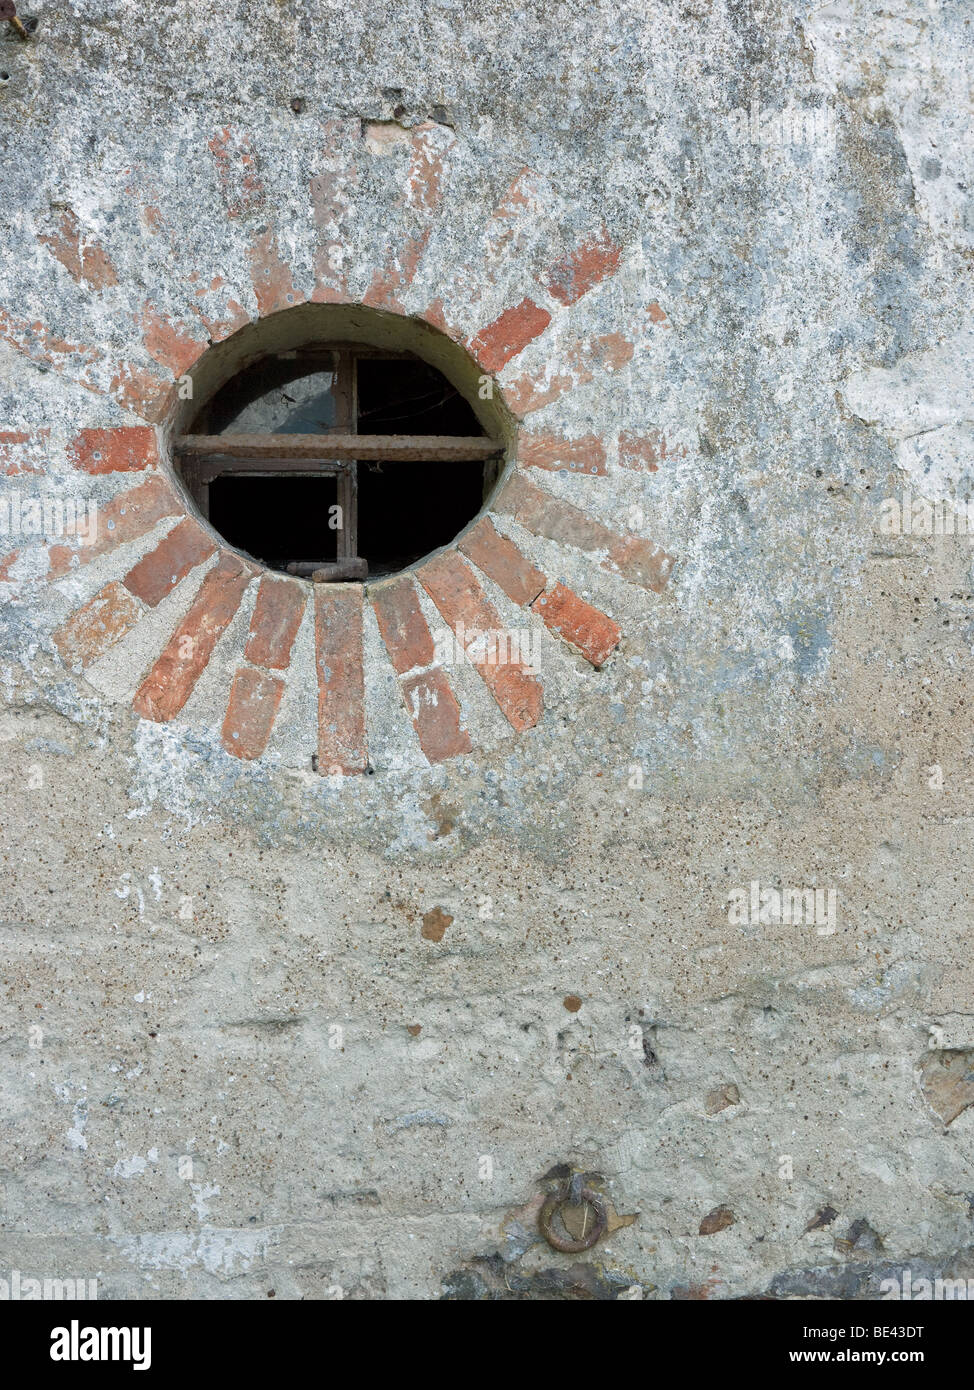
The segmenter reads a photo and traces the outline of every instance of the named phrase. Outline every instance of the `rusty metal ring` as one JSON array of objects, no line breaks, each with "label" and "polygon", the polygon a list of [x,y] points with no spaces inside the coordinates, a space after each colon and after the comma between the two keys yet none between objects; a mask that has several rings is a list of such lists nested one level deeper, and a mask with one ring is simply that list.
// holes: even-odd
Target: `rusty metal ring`
[{"label": "rusty metal ring", "polygon": [[539,1215],[539,1227],[547,1242],[555,1249],[565,1253],[577,1253],[592,1247],[605,1231],[607,1223],[606,1209],[600,1195],[591,1188],[583,1187],[579,1194],[581,1200],[589,1205],[595,1214],[595,1222],[592,1230],[580,1239],[559,1236],[552,1228],[552,1217],[569,1199],[569,1192],[565,1191],[553,1193],[546,1198]]}]

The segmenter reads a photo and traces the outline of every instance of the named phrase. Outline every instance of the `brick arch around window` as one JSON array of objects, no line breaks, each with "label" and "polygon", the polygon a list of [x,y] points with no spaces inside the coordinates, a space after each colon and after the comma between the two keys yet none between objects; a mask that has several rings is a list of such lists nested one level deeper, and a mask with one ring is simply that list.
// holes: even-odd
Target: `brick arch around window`
[{"label": "brick arch around window", "polygon": [[[531,416],[583,384],[610,376],[632,358],[638,336],[669,331],[667,316],[656,302],[645,307],[636,331],[573,336],[570,323],[579,301],[616,272],[622,252],[602,227],[547,267],[505,308],[478,322],[480,296],[449,287],[418,306],[412,289],[437,217],[449,148],[441,130],[422,127],[410,136],[412,151],[400,207],[402,238],[372,270],[357,300],[349,286],[336,233],[345,212],[340,200],[327,208],[342,170],[312,189],[315,222],[322,229],[310,294],[302,293],[273,229],[255,230],[246,258],[256,316],[244,310],[225,282],[196,290],[195,318],[167,317],[147,302],[141,313],[142,344],[151,364],[116,362],[107,385],[82,384],[117,401],[139,424],[82,423],[67,452],[72,470],[118,483],[99,511],[97,535],[86,543],[70,538],[47,545],[47,583],[83,576],[94,560],[99,586],[50,633],[62,661],[75,675],[116,660],[117,678],[110,682],[146,721],[175,724],[215,655],[228,675],[215,719],[227,753],[249,761],[264,756],[298,659],[310,661],[317,698],[317,727],[306,730],[319,774],[345,777],[371,769],[365,691],[374,679],[393,678],[423,754],[431,764],[476,751],[478,732],[463,706],[436,634],[453,633],[452,655],[475,669],[513,736],[525,735],[545,716],[544,676],[503,639],[515,611],[521,624],[568,646],[595,673],[625,636],[620,626],[531,556],[533,540],[544,541],[546,554],[566,550],[650,596],[665,590],[675,561],[652,540],[607,523],[594,506],[568,501],[545,484],[553,471],[583,475],[591,489],[616,468],[654,472],[666,446],[656,432],[570,436],[531,427]],[[329,338],[374,342],[377,332],[437,367],[465,396],[504,458],[501,475],[482,511],[455,540],[402,573],[375,582],[321,583],[270,572],[221,540],[195,506],[176,465],[197,406],[253,357]],[[246,141],[223,131],[212,144],[229,218],[242,217],[248,197]],[[487,231],[507,235],[530,204],[533,174],[525,170],[512,182]],[[38,323],[19,346],[29,354],[67,349]],[[368,658],[362,630],[370,612],[381,636],[381,655]],[[19,551],[0,557],[0,582],[16,581]],[[98,356],[79,348],[82,378]],[[519,371],[519,358],[531,346],[530,367]],[[112,266],[109,250],[99,247],[100,265]]]}]

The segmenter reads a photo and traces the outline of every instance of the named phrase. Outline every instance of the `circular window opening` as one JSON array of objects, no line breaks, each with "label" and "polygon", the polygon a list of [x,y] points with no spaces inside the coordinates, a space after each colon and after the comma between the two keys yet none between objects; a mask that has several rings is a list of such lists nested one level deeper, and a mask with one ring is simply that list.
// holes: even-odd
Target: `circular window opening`
[{"label": "circular window opening", "polygon": [[[226,541],[267,567],[324,582],[383,577],[404,569],[456,538],[483,510],[503,470],[508,431],[490,382],[456,344],[427,325],[357,306],[305,306],[274,317],[297,321],[292,333],[261,351],[245,341],[235,355],[225,343],[207,353],[227,359],[223,364],[191,374],[208,391],[203,405],[198,391],[176,443],[177,469],[200,512]],[[274,321],[267,320],[234,336],[244,338]],[[308,339],[309,314],[310,309],[318,333]],[[295,330],[305,341],[288,343]]]}]

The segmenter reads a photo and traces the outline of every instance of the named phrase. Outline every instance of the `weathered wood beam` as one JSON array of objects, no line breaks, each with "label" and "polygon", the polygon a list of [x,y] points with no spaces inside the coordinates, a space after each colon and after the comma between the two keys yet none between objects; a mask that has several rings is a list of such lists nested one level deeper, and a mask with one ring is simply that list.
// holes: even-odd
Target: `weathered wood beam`
[{"label": "weathered wood beam", "polygon": [[343,434],[226,434],[217,436],[187,435],[177,439],[176,451],[182,458],[223,457],[242,459],[324,460],[329,459],[367,461],[475,461],[484,460],[502,451],[503,444],[485,437]]}]

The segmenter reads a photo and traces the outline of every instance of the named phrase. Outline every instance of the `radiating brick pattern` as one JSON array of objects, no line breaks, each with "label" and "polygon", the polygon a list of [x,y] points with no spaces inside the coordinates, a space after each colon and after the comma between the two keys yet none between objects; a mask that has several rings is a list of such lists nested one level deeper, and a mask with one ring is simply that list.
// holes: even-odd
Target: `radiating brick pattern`
[{"label": "radiating brick pattern", "polygon": [[616,533],[578,508],[541,490],[522,477],[515,475],[508,480],[495,503],[496,510],[511,516],[528,531],[582,550],[608,552],[604,565],[637,586],[659,592],[665,587],[673,568],[674,559],[648,539]]},{"label": "radiating brick pattern", "polygon": [[223,746],[235,756],[249,760],[261,756],[265,750],[281,700],[284,688],[284,680],[252,667],[243,667],[237,671],[232,684],[228,706],[222,729]]},{"label": "radiating brick pattern", "polygon": [[518,605],[530,604],[546,586],[545,575],[529,562],[509,539],[499,534],[489,518],[483,517],[458,543],[459,550],[487,575]]},{"label": "radiating brick pattern", "polygon": [[[455,553],[445,552],[424,564],[418,572],[418,577],[453,632],[504,632],[505,626],[468,565]],[[527,672],[521,662],[500,662],[470,658],[508,721],[519,732],[534,726],[540,718],[543,710],[542,686],[536,676]]]},{"label": "radiating brick pattern", "polygon": [[365,719],[363,637],[363,590],[361,585],[315,585],[315,639],[318,686],[318,770],[323,775],[364,773],[369,763]]},{"label": "radiating brick pattern", "polygon": [[222,555],[216,567],[206,575],[194,603],[137,691],[133,704],[136,712],[145,718],[158,722],[166,722],[174,718],[184,706],[211,657],[216,644],[234,617],[253,572],[239,557],[228,552]]},{"label": "radiating brick pattern", "polygon": [[155,606],[194,568],[210,557],[217,548],[212,536],[191,517],[180,522],[160,541],[159,545],[136,564],[126,576],[123,582],[130,592],[151,607]]},{"label": "radiating brick pattern", "polygon": [[[155,423],[169,419],[178,383],[206,349],[246,325],[252,315],[277,316],[304,301],[347,303],[358,198],[384,180],[394,188],[385,258],[355,279],[366,305],[401,314],[419,276],[430,272],[425,298],[412,310],[466,347],[516,415],[526,417],[627,366],[645,332],[670,329],[666,314],[655,302],[642,308],[640,321],[588,336],[575,306],[618,271],[623,248],[604,226],[564,238],[568,204],[545,175],[525,167],[516,172],[481,229],[471,230],[471,259],[447,268],[437,283],[437,224],[459,145],[454,131],[432,120],[406,131],[377,122],[365,134],[358,119],[332,118],[321,122],[321,152],[306,189],[311,242],[299,275],[291,257],[296,238],[274,214],[259,133],[232,124],[209,133],[208,179],[219,194],[238,264],[190,272],[181,286],[160,284],[150,301],[142,291],[130,312],[132,348],[120,350],[62,339],[53,328],[0,311],[0,339],[38,364],[73,378],[97,396],[112,398],[146,424],[82,428],[67,450],[75,469],[95,476],[150,471],[145,479],[99,507],[95,543],[84,546],[71,537],[48,544],[49,578],[57,581],[91,560],[136,541],[169,516],[176,523],[56,629],[54,641],[69,665],[86,667],[107,653],[218,549],[213,533],[186,514],[181,492],[163,476]],[[411,574],[370,586],[368,596],[421,748],[431,763],[471,751],[477,731],[468,730],[447,667],[440,666],[416,583],[423,586],[450,629],[505,634],[504,624],[482,585],[487,583],[598,667],[622,638],[617,623],[538,567],[484,515],[450,548]],[[247,760],[265,755],[288,684],[297,634],[312,602],[318,699],[318,765],[323,775],[360,773],[368,767],[361,585],[317,586],[264,572],[223,715],[222,736],[226,751]],[[560,432],[560,424],[521,432],[513,475],[494,509],[549,542],[597,554],[602,567],[657,593],[666,585],[674,561],[650,540],[617,532],[599,518],[528,483],[525,472],[605,477],[616,456],[599,434]],[[186,615],[139,685],[134,708],[145,717],[165,722],[181,712],[258,570],[226,550],[200,583]],[[37,240],[82,291],[100,295],[118,288],[112,252],[68,208],[37,227]],[[514,730],[530,729],[544,713],[541,680],[504,643],[481,652],[466,652]],[[648,428],[619,435],[618,466],[651,472],[676,451],[659,430]],[[167,212],[155,192],[134,173],[133,201],[150,243],[172,238]],[[31,472],[27,438],[10,430],[0,436],[0,469]],[[518,357],[550,333],[553,349],[529,354],[530,370],[517,372]],[[0,581],[7,580],[19,551],[0,559]]]},{"label": "radiating brick pattern", "polygon": [[551,590],[539,596],[532,605],[532,609],[539,614],[549,629],[571,645],[596,667],[601,667],[621,640],[621,629],[613,620],[574,593],[562,583],[557,583]]},{"label": "radiating brick pattern", "polygon": [[53,640],[66,664],[87,667],[106,653],[113,645],[134,628],[144,611],[143,605],[119,583],[111,582],[106,585],[53,634]]}]

